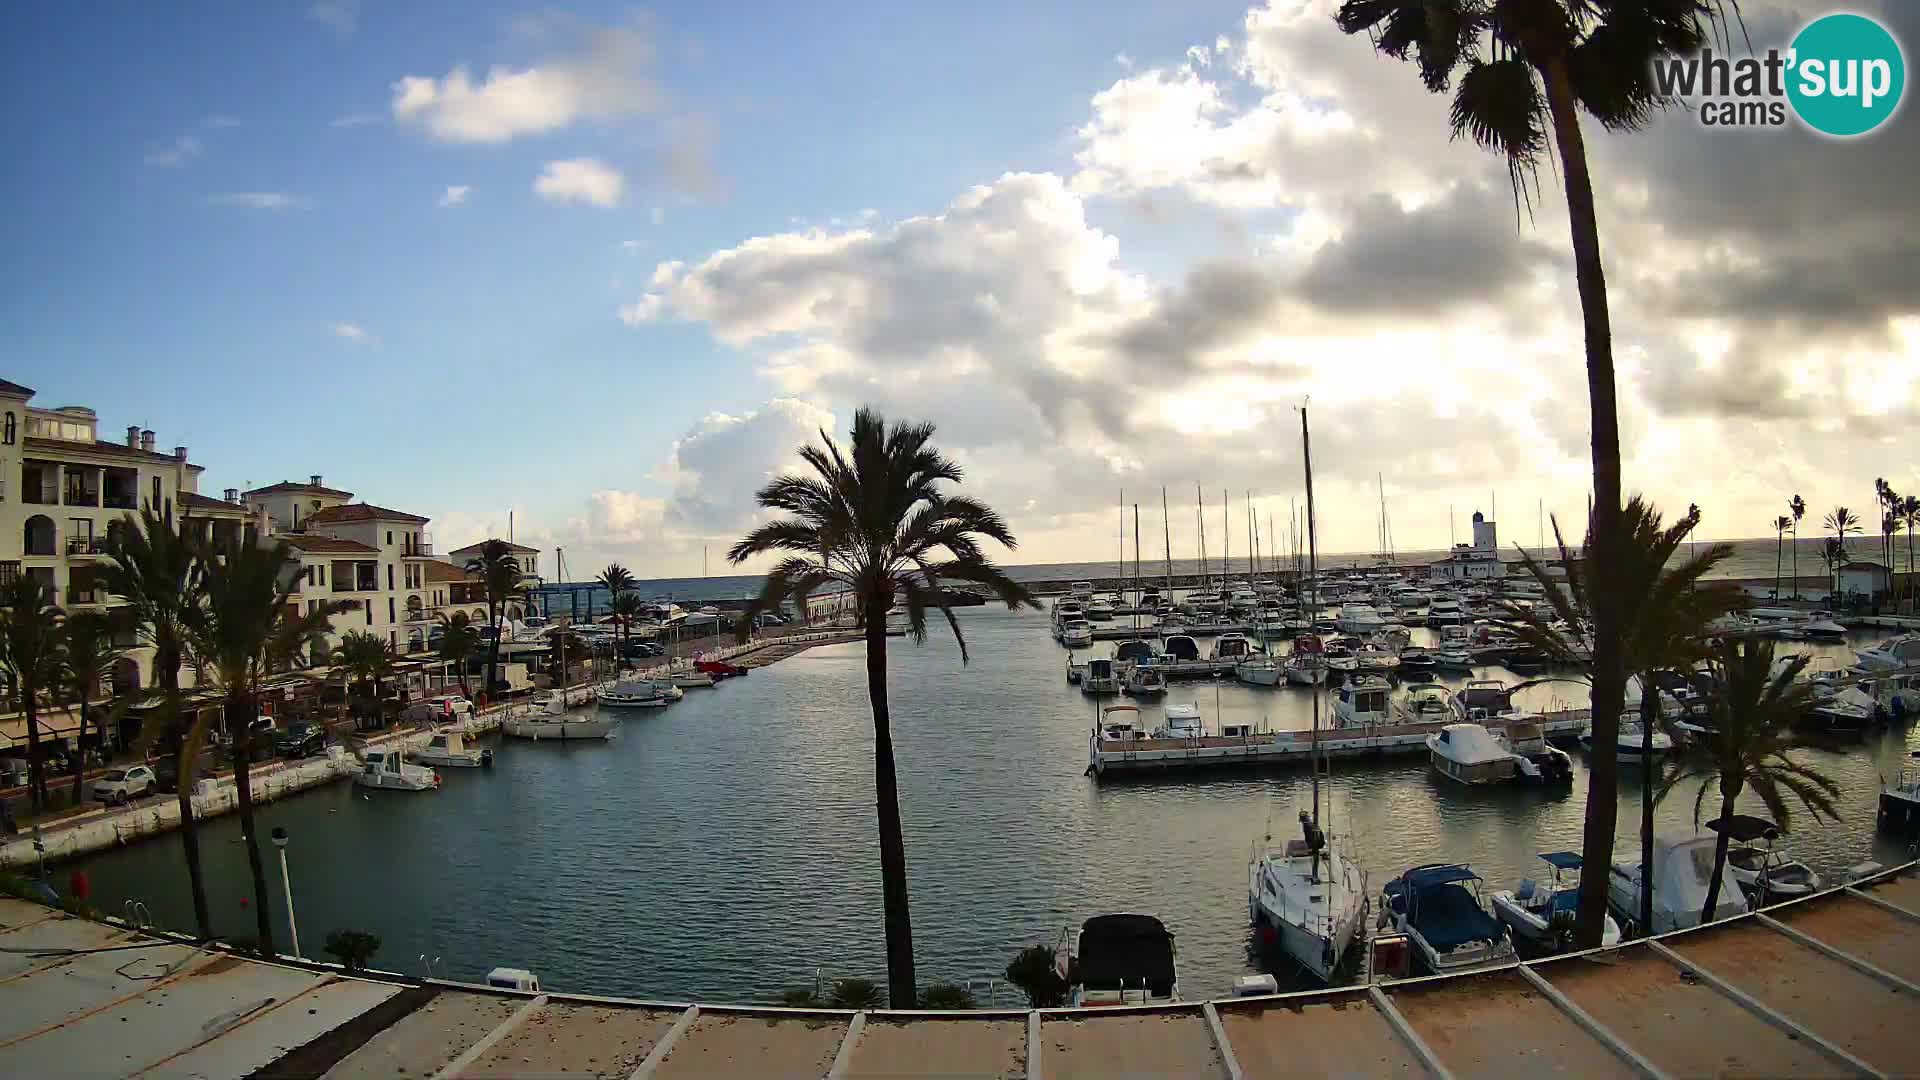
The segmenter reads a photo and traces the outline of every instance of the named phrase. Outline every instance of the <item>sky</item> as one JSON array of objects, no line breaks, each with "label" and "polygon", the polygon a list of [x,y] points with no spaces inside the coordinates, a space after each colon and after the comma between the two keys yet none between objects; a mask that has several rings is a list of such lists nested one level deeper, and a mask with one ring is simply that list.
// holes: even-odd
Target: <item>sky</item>
[{"label": "sky", "polygon": [[[88,404],[109,438],[135,422],[190,450],[209,493],[317,474],[371,502],[428,516],[442,550],[502,532],[566,556],[573,578],[618,559],[645,577],[722,572],[722,551],[763,517],[751,495],[823,429],[841,434],[860,405],[933,424],[972,492],[1005,512],[1022,544],[1008,563],[1104,558],[1118,546],[1117,505],[1138,502],[1150,537],[1167,488],[1175,554],[1195,554],[1194,491],[1204,489],[1214,554],[1221,492],[1232,492],[1234,551],[1245,551],[1245,497],[1282,532],[1302,489],[1298,406],[1310,401],[1321,549],[1374,551],[1383,496],[1398,550],[1444,547],[1475,510],[1502,513],[1503,542],[1534,541],[1542,511],[1581,531],[1591,476],[1581,329],[1558,164],[1542,167],[1530,211],[1517,206],[1503,160],[1449,137],[1446,97],[1332,22],[1330,1],[811,6],[324,2],[23,6],[10,13],[0,131],[11,154],[0,176],[0,375],[37,389],[37,405]],[[1919,122],[1909,107],[1869,138],[1838,142],[1802,130],[1708,133],[1683,109],[1625,136],[1586,126],[1611,293],[1627,485],[1675,514],[1698,502],[1706,537],[1766,536],[1789,496],[1871,511],[1875,477],[1912,491],[1920,361]],[[1823,4],[1743,3],[1752,41],[1783,44]],[[1850,5],[1920,43],[1920,11],[1892,1]]]}]

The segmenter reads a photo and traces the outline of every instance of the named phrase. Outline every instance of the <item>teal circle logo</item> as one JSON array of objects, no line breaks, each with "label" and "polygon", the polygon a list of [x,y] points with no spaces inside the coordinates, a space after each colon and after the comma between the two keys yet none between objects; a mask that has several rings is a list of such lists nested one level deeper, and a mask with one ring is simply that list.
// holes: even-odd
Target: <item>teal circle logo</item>
[{"label": "teal circle logo", "polygon": [[1878,21],[1857,14],[1841,13],[1822,17],[1805,26],[1793,40],[1787,90],[1792,106],[1803,121],[1816,130],[1829,136],[1852,137],[1872,132],[1895,114],[1903,97],[1905,81],[1905,58],[1899,43]]}]

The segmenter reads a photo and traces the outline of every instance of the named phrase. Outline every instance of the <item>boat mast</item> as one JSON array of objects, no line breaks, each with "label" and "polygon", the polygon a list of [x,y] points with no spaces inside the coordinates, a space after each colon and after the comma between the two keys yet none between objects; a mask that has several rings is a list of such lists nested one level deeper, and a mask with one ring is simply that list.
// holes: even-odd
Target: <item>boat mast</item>
[{"label": "boat mast", "polygon": [[1249,549],[1251,557],[1247,578],[1249,587],[1253,586],[1258,570],[1259,557],[1257,525],[1249,489],[1246,494],[1248,510],[1247,516],[1249,535]]},{"label": "boat mast", "polygon": [[1221,581],[1223,590],[1227,587],[1230,572],[1229,565],[1231,531],[1230,524],[1230,494],[1227,489],[1223,489],[1222,509],[1223,515],[1223,557]]},{"label": "boat mast", "polygon": [[1141,584],[1139,511],[1137,503],[1133,505],[1134,517],[1134,539],[1135,555],[1133,615],[1134,636],[1137,641],[1139,634],[1139,619],[1143,590]]},{"label": "boat mast", "polygon": [[1165,533],[1166,553],[1166,579],[1167,597],[1168,603],[1172,602],[1174,576],[1171,557],[1170,534],[1170,516],[1168,512],[1167,495],[1166,489],[1163,485],[1163,528]]},{"label": "boat mast", "polygon": [[[1307,408],[1303,405],[1301,409],[1303,452],[1307,506],[1308,578],[1313,611],[1317,611],[1317,544],[1315,534],[1314,501]],[[1318,761],[1320,721],[1320,681],[1316,680],[1311,684],[1312,702],[1312,739],[1310,749],[1310,768],[1312,772],[1312,820],[1318,831],[1320,815],[1320,771]],[[1320,853],[1317,847],[1313,849],[1312,879],[1317,882]]]},{"label": "boat mast", "polygon": [[1196,488],[1196,517],[1198,528],[1199,542],[1200,586],[1202,591],[1206,590],[1208,586],[1209,569],[1206,552],[1204,526],[1204,499],[1202,490],[1197,483]]}]

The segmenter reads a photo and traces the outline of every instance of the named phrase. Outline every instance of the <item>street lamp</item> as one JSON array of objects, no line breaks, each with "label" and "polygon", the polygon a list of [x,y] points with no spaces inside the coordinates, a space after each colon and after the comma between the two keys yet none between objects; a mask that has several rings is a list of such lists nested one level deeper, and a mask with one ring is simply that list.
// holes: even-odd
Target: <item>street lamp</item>
[{"label": "street lamp", "polygon": [[298,959],[302,956],[300,948],[293,898],[291,890],[286,850],[290,839],[285,827],[275,826],[271,831],[272,842],[278,850],[283,882],[283,891],[286,902],[293,953]]}]

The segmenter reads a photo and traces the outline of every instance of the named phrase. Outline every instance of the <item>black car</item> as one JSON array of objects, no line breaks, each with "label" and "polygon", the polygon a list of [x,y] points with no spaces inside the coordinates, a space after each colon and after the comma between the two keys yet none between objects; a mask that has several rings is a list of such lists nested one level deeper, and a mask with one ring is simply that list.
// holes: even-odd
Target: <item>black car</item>
[{"label": "black car", "polygon": [[[178,758],[171,756],[154,761],[154,769],[157,787],[161,792],[174,793],[178,791],[178,773],[179,765]],[[211,771],[203,762],[197,770],[203,780],[211,776]]]},{"label": "black car", "polygon": [[326,731],[320,726],[297,722],[278,735],[274,740],[274,749],[280,756],[288,758],[304,758],[321,752],[326,743]]}]

